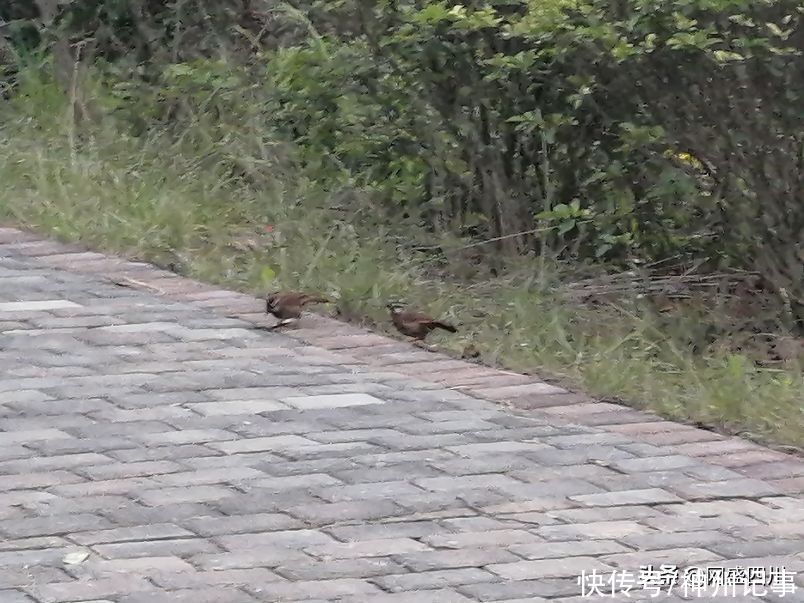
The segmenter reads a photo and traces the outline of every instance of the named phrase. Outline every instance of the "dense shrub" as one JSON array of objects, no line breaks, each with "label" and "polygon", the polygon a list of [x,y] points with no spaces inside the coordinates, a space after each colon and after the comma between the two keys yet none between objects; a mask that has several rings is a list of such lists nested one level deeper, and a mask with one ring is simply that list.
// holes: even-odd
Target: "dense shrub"
[{"label": "dense shrub", "polygon": [[[29,2],[8,2],[0,17],[17,23],[8,39],[20,49],[67,39],[74,44],[92,37],[92,56],[106,59],[107,72],[124,81],[135,71],[148,85],[117,87],[116,106],[122,116],[179,123],[213,107],[215,118],[295,142],[300,160],[320,178],[346,183],[365,194],[379,215],[401,214],[424,232],[493,239],[496,258],[549,251],[577,261],[656,262],[678,257],[712,270],[737,269],[757,272],[783,312],[787,327],[801,329],[804,318],[804,170],[803,9],[797,0],[498,0],[457,2],[339,0],[288,4],[240,0],[137,0],[110,2],[82,0],[57,7],[43,30],[28,11]],[[239,169],[254,176],[265,149],[240,149]]]}]

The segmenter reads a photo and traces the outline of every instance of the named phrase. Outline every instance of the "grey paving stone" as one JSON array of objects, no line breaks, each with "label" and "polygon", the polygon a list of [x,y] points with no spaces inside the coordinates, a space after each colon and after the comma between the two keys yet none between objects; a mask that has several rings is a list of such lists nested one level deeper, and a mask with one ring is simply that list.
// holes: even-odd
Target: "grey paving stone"
[{"label": "grey paving stone", "polygon": [[574,596],[578,594],[580,589],[576,578],[571,579],[565,578],[542,578],[530,580],[511,580],[495,583],[480,583],[455,587],[459,592],[483,602],[511,599],[526,599],[530,601],[540,601],[543,596],[551,599],[563,596]]},{"label": "grey paving stone", "polygon": [[36,599],[48,603],[64,603],[74,601],[88,600],[122,596],[131,593],[143,591],[155,591],[154,585],[142,577],[122,574],[114,577],[96,580],[87,580],[37,585],[30,586],[28,590]]},{"label": "grey paving stone", "polygon": [[118,599],[119,603],[255,603],[256,599],[241,590],[231,587],[218,587],[212,588],[206,586],[197,588],[157,591],[144,591],[129,594]]},{"label": "grey paving stone", "polygon": [[[170,590],[179,589],[205,589],[219,585],[237,586],[255,583],[266,583],[274,581],[282,581],[283,579],[272,571],[266,568],[243,568],[245,569],[209,570],[198,572],[158,572],[149,578],[157,585]],[[220,592],[232,593],[234,589],[227,589]]]},{"label": "grey paving stone", "polygon": [[639,550],[657,550],[681,547],[687,547],[710,548],[715,551],[716,546],[734,542],[734,538],[726,532],[714,530],[700,530],[688,532],[667,532],[643,534],[637,534],[621,537],[621,542]]},{"label": "grey paving stone", "polygon": [[195,536],[192,532],[173,524],[157,523],[154,524],[124,528],[115,528],[102,530],[75,532],[70,534],[70,539],[79,544],[86,545],[153,540],[169,539]]},{"label": "grey paving stone", "polygon": [[302,601],[312,599],[336,600],[348,597],[357,597],[359,601],[367,601],[369,596],[383,594],[380,589],[366,580],[353,578],[339,578],[335,579],[310,581],[297,581],[285,583],[247,586],[246,590],[251,593],[261,601],[271,603],[281,601]]},{"label": "grey paving stone", "polygon": [[[36,583],[46,583],[72,581],[72,577],[60,569],[49,567],[21,567],[10,569],[0,569],[0,583],[3,589],[18,588],[24,587]],[[0,590],[0,595],[5,591]],[[0,600],[5,601],[5,599],[0,598]]]},{"label": "grey paving stone", "polygon": [[388,574],[401,574],[407,571],[404,567],[385,557],[369,557],[365,558],[331,559],[324,561],[313,561],[309,559],[300,559],[294,562],[288,562],[276,567],[274,571],[279,575],[291,580],[327,580],[341,578],[368,578],[378,576],[384,576]]},{"label": "grey paving stone", "polygon": [[486,565],[487,570],[494,573],[507,580],[524,580],[531,579],[535,576],[543,578],[559,578],[563,577],[574,578],[579,575],[579,568],[588,571],[596,571],[600,573],[610,573],[614,567],[591,557],[567,557],[561,558],[526,561],[518,561],[513,563],[493,564]]},{"label": "grey paving stone", "polygon": [[325,525],[338,522],[379,519],[407,515],[407,511],[392,500],[379,498],[363,501],[353,501],[330,503],[321,503],[313,502],[306,504],[301,504],[287,508],[286,512],[292,516],[314,525]]},{"label": "grey paving stone", "polygon": [[20,590],[10,590],[0,589],[0,599],[5,603],[37,603]]},{"label": "grey paving stone", "polygon": [[332,537],[320,531],[311,529],[301,529],[297,530],[288,530],[253,533],[236,534],[217,537],[216,541],[227,550],[235,552],[250,549],[268,547],[278,548],[282,547],[302,549],[309,547],[336,544]]},{"label": "grey paving stone", "polygon": [[662,504],[664,503],[683,502],[681,498],[671,493],[658,488],[653,488],[649,489],[644,489],[581,495],[569,496],[569,499],[587,506],[603,506],[608,507],[612,506],[625,505]]},{"label": "grey paving stone", "polygon": [[315,492],[316,496],[332,502],[351,501],[381,498],[395,499],[399,497],[413,496],[426,496],[426,491],[411,484],[406,481],[400,481],[376,482],[348,485],[341,485],[323,488],[316,488]]},{"label": "grey paving stone", "polygon": [[631,549],[614,540],[590,540],[588,541],[551,542],[547,543],[541,542],[522,544],[518,544],[508,547],[510,551],[528,560],[575,557],[595,557],[610,554],[633,552]]},{"label": "grey paving stone", "polygon": [[465,532],[446,535],[438,535],[425,537],[420,540],[436,549],[460,549],[464,548],[506,546],[523,543],[544,542],[543,539],[524,529],[501,529],[478,532]]},{"label": "grey paving stone", "polygon": [[102,529],[111,527],[109,520],[99,515],[84,514],[60,515],[47,515],[24,519],[20,519],[0,522],[0,533],[15,538],[20,538],[42,536],[49,536],[66,534],[83,529]]},{"label": "grey paving stone", "polygon": [[685,498],[698,500],[724,498],[759,498],[781,493],[778,489],[763,481],[745,478],[745,479],[696,483],[684,485],[672,486],[673,491]]},{"label": "grey paving stone", "polygon": [[242,439],[237,439],[232,435],[230,439],[235,440],[230,442],[210,443],[209,447],[227,454],[243,452],[274,451],[278,451],[289,450],[305,446],[312,446],[316,444],[314,441],[297,435],[287,435]]},{"label": "grey paving stone", "polygon": [[391,592],[416,591],[444,588],[467,584],[498,581],[499,577],[487,571],[477,568],[457,569],[412,573],[396,572],[373,579],[372,582]]},{"label": "grey paving stone", "polygon": [[[719,561],[722,557],[708,550],[694,547],[679,547],[674,549],[651,550],[649,556],[651,561],[655,566],[668,565],[679,567],[698,566],[707,562]],[[645,564],[646,552],[639,552],[618,554],[603,556],[601,560],[611,565],[626,569],[637,570]]]},{"label": "grey paving stone", "polygon": [[621,538],[628,535],[651,533],[652,529],[635,521],[622,520],[618,521],[606,521],[578,524],[552,525],[536,528],[535,533],[550,541],[601,539],[605,540]]},{"label": "grey paving stone", "polygon": [[322,528],[325,532],[342,541],[357,541],[394,538],[412,538],[417,539],[427,536],[444,533],[449,533],[447,529],[434,520],[402,520],[400,521],[359,523],[354,525],[345,525]]},{"label": "grey paving stone", "polygon": [[502,549],[466,548],[461,550],[433,551],[426,551],[401,555],[393,558],[415,572],[421,572],[447,569],[480,567],[496,563],[509,563],[521,560],[511,553]]},{"label": "grey paving stone", "polygon": [[280,401],[292,407],[304,410],[347,407],[380,404],[384,404],[384,401],[368,394],[360,393],[346,393],[342,394],[337,394],[310,396],[295,396],[282,398]]},{"label": "grey paving stone", "polygon": [[211,542],[201,538],[184,538],[182,539],[169,539],[112,543],[94,545],[93,549],[105,557],[109,559],[163,556],[174,556],[185,557],[201,553],[212,553],[221,551]]},{"label": "grey paving stone", "polygon": [[385,593],[377,595],[373,595],[356,597],[350,597],[343,599],[344,603],[470,603],[472,600],[451,589],[437,589],[435,590],[426,590],[408,593],[403,592],[397,593]]},{"label": "grey paving stone", "polygon": [[368,540],[356,542],[334,543],[310,546],[304,549],[306,553],[322,559],[344,559],[378,557],[404,554],[413,552],[431,550],[427,545],[409,538],[394,538],[392,539]]},{"label": "grey paving stone", "polygon": [[315,559],[298,550],[281,547],[263,546],[237,552],[228,552],[194,555],[188,558],[193,565],[201,570],[211,570],[220,571],[230,569],[237,569],[261,567],[275,568],[283,564],[294,563],[306,564],[315,563]]},{"label": "grey paving stone", "polygon": [[109,518],[118,525],[128,527],[164,523],[170,523],[183,520],[214,515],[213,507],[203,504],[194,502],[190,503],[173,503],[155,507],[148,507],[125,498],[128,503],[117,508],[106,508],[101,511],[103,515]]}]

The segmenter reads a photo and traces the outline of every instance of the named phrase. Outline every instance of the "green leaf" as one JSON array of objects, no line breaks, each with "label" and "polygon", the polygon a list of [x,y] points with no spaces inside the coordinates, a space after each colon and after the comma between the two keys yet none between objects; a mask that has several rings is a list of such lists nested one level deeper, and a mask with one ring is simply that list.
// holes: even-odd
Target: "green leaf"
[{"label": "green leaf", "polygon": [[270,267],[266,266],[261,270],[260,274],[260,278],[263,284],[267,284],[272,282],[275,279],[276,275],[275,271]]},{"label": "green leaf", "polygon": [[564,234],[575,228],[577,222],[573,219],[562,222],[558,229],[558,234]]}]

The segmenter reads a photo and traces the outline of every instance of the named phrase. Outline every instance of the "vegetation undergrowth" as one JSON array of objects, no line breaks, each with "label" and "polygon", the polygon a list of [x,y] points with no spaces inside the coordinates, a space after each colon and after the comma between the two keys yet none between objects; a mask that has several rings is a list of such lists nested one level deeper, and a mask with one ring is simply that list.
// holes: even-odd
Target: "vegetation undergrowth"
[{"label": "vegetation undergrowth", "polygon": [[472,257],[473,245],[441,234],[428,239],[440,254],[421,244],[421,235],[406,237],[406,219],[371,211],[360,198],[364,190],[301,165],[283,150],[283,139],[247,126],[221,133],[215,118],[198,113],[178,135],[159,124],[145,124],[136,136],[122,123],[109,117],[77,131],[69,103],[55,84],[31,71],[0,113],[0,218],[69,241],[150,261],[194,278],[252,292],[284,287],[321,291],[337,298],[340,317],[390,332],[385,305],[389,299],[401,299],[459,324],[458,335],[433,337],[440,348],[458,355],[471,342],[487,363],[548,376],[593,395],[653,410],[665,416],[792,447],[804,447],[804,380],[800,354],[788,354],[773,364],[756,362],[749,350],[718,339],[713,343],[701,335],[701,327],[727,307],[712,307],[718,296],[695,296],[659,307],[639,294],[623,293],[588,294],[598,283],[611,284],[602,269],[582,271],[549,254],[523,256],[498,269]]}]

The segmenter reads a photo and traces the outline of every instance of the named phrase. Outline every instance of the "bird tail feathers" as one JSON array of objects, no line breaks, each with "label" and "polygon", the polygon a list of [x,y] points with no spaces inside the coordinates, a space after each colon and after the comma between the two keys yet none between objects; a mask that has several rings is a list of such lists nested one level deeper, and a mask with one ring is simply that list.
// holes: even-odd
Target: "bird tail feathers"
[{"label": "bird tail feathers", "polygon": [[457,329],[453,326],[447,323],[442,322],[438,321],[432,321],[434,326],[442,329],[452,333],[456,333]]}]

